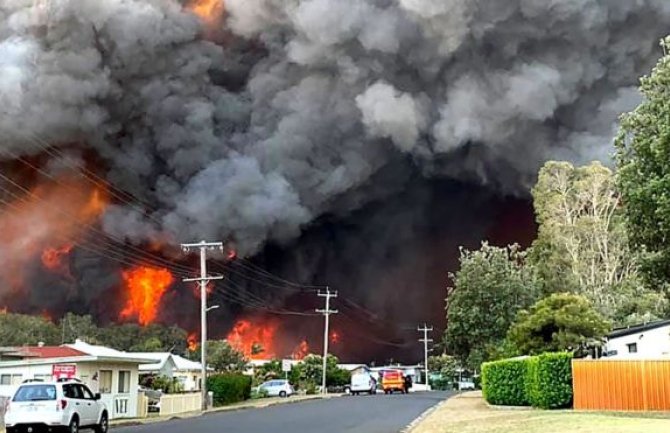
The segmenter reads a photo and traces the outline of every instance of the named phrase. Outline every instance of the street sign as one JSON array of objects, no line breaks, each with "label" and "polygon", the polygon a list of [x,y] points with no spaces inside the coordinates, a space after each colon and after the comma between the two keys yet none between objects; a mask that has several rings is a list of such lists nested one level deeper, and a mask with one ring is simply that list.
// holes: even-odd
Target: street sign
[{"label": "street sign", "polygon": [[285,372],[290,372],[291,370],[291,361],[287,359],[283,359],[285,360],[282,360],[282,371]]}]

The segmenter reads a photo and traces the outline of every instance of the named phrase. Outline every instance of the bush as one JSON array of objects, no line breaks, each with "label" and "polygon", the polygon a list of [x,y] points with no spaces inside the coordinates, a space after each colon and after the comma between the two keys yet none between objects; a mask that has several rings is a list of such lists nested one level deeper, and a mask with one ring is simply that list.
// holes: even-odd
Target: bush
[{"label": "bush", "polygon": [[269,395],[268,390],[263,388],[264,389],[253,389],[251,392],[251,399],[258,399],[267,398]]},{"label": "bush", "polygon": [[251,386],[252,378],[241,374],[219,374],[207,377],[207,387],[209,391],[213,392],[214,405],[218,406],[235,403],[241,401],[248,400],[251,396]]},{"label": "bush", "polygon": [[547,353],[541,355],[521,360],[505,360],[485,363],[482,368],[482,382],[483,394],[488,403],[496,405],[517,406],[531,405],[538,408],[551,409],[571,407],[573,395],[572,384],[572,370],[571,366],[572,354],[568,353]]},{"label": "bush", "polygon": [[525,406],[529,404],[526,392],[526,387],[528,363],[528,359],[521,360],[503,360],[485,363],[482,366],[482,380],[483,396],[489,404],[509,406]]},{"label": "bush", "polygon": [[529,391],[529,401],[535,407],[546,409],[552,409],[570,407],[572,404],[573,395],[572,380],[572,370],[571,365],[572,357],[572,353],[547,353],[538,356],[533,359],[534,367],[531,367],[532,373],[528,387]]}]

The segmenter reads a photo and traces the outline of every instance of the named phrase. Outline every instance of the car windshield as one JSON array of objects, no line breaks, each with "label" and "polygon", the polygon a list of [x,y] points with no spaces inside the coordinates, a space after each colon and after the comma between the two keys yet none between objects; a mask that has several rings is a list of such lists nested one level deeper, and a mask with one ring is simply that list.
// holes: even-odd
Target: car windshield
[{"label": "car windshield", "polygon": [[19,388],[14,396],[13,401],[17,402],[34,401],[56,400],[56,388],[52,385],[26,385]]}]

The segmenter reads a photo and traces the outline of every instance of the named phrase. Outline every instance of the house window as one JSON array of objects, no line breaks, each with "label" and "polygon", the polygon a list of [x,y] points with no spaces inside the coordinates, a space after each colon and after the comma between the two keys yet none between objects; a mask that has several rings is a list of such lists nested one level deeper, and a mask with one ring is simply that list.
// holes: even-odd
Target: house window
[{"label": "house window", "polygon": [[0,376],[0,385],[20,385],[22,381],[22,375],[20,374],[4,374]]},{"label": "house window", "polygon": [[119,375],[118,390],[119,393],[129,393],[130,391],[130,378],[131,372],[129,371],[119,371]]},{"label": "house window", "polygon": [[628,352],[631,353],[637,353],[638,351],[637,347],[637,343],[630,343],[632,344],[627,344]]},{"label": "house window", "polygon": [[101,394],[110,394],[112,391],[112,370],[101,370],[99,380],[99,390]]}]

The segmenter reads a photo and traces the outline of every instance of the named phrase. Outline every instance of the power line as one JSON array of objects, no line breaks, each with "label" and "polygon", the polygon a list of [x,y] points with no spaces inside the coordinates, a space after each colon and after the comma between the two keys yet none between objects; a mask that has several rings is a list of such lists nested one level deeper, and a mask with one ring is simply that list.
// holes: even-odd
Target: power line
[{"label": "power line", "polygon": [[419,339],[419,341],[424,343],[424,359],[425,381],[426,387],[428,387],[429,380],[428,375],[428,343],[434,340],[428,338],[428,332],[433,332],[433,327],[428,328],[425,322],[423,328],[417,327],[417,332],[423,332],[424,336],[423,339]]},{"label": "power line", "polygon": [[322,293],[320,290],[317,295],[317,296],[325,298],[325,309],[317,309],[316,312],[324,315],[325,324],[324,327],[324,346],[322,380],[322,393],[327,395],[326,380],[327,358],[328,353],[329,333],[329,318],[331,314],[337,314],[339,311],[330,309],[330,302],[331,298],[337,298],[337,292],[331,292],[329,288],[326,288],[326,291]]},{"label": "power line", "polygon": [[207,387],[206,383],[207,377],[206,350],[207,340],[207,285],[210,281],[223,279],[222,275],[210,276],[207,274],[206,261],[206,251],[217,248],[223,251],[223,244],[220,242],[206,242],[204,240],[198,243],[193,243],[181,244],[182,249],[187,253],[192,249],[198,249],[200,254],[200,277],[183,279],[184,282],[199,282],[200,286],[201,308],[201,371],[202,382],[201,387],[202,409],[206,411],[208,406],[207,397]]}]

